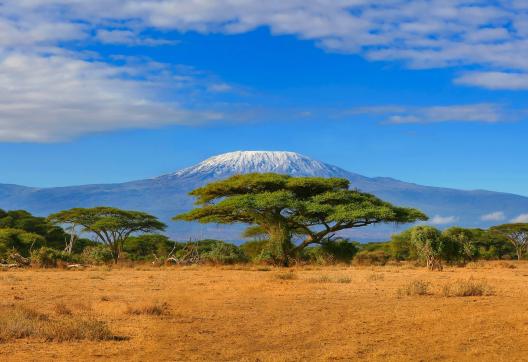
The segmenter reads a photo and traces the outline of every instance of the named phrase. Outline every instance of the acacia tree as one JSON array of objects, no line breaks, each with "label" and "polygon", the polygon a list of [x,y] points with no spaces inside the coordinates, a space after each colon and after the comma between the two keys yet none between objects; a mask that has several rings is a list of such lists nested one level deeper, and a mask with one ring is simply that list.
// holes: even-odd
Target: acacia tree
[{"label": "acacia tree", "polygon": [[436,270],[434,269],[442,270],[442,254],[443,256],[445,246],[442,234],[438,229],[430,226],[417,226],[411,229],[410,240],[416,249],[418,256],[422,259],[426,261],[427,268],[430,270]]},{"label": "acacia tree", "polygon": [[[196,203],[199,207],[188,212],[175,216],[173,220],[196,221],[203,223],[220,223],[224,224],[241,223],[260,226],[269,236],[268,250],[270,258],[276,263],[285,265],[304,248],[312,244],[320,244],[329,241],[338,231],[380,223],[405,223],[428,219],[426,215],[417,209],[397,207],[383,201],[372,195],[349,189],[349,180],[339,178],[295,177],[283,175],[269,173],[265,174],[255,174],[237,175],[225,180],[214,182],[193,191],[189,194],[196,197]],[[300,236],[301,242],[296,246],[292,240],[294,235]]]},{"label": "acacia tree", "polygon": [[514,247],[516,252],[517,258],[519,260],[525,255],[528,249],[528,223],[518,223],[516,224],[506,224],[490,228],[491,232],[504,236]]},{"label": "acacia tree", "polygon": [[93,208],[75,208],[63,211],[50,215],[49,219],[55,223],[64,224],[69,224],[72,229],[77,225],[83,226],[82,232],[89,232],[94,234],[98,240],[106,245],[111,249],[114,262],[117,263],[122,250],[124,242],[133,234],[138,233],[148,233],[165,230],[166,225],[158,220],[156,217],[143,212],[123,210],[110,207],[97,207]]}]

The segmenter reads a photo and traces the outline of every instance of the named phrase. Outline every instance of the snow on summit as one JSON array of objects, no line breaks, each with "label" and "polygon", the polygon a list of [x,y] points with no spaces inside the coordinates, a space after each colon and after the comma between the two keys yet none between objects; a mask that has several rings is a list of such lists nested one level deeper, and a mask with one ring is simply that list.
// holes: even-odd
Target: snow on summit
[{"label": "snow on summit", "polygon": [[326,164],[303,155],[294,152],[276,151],[235,151],[211,157],[198,164],[179,171],[170,176],[192,176],[197,175],[218,177],[226,175],[252,173],[264,173],[269,172],[294,175],[295,176],[316,176],[325,177],[338,176],[347,172],[339,168]]}]

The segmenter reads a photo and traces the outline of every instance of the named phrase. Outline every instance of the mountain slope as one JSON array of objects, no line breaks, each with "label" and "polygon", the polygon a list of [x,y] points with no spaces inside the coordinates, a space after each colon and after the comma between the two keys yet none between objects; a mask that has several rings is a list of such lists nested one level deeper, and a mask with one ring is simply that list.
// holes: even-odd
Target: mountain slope
[{"label": "mountain slope", "polygon": [[[501,220],[484,221],[482,217],[487,214],[502,212],[510,219],[528,212],[528,198],[516,195],[485,191],[466,191],[417,185],[388,178],[370,178],[346,171],[338,167],[326,164],[292,152],[240,151],[212,157],[198,164],[173,173],[150,179],[117,184],[90,185],[54,188],[32,188],[14,185],[0,185],[0,209],[26,209],[36,214],[45,215],[56,211],[73,207],[86,207],[104,205],[147,211],[158,216],[170,225],[169,233],[179,239],[203,237],[215,237],[234,240],[239,239],[240,228],[221,226],[170,222],[171,216],[192,208],[193,200],[186,194],[191,190],[214,180],[225,178],[235,174],[257,172],[272,172],[302,176],[343,177],[350,180],[352,187],[377,195],[383,199],[402,206],[410,206],[420,208],[433,218],[433,222],[446,225],[455,224],[471,227],[486,227]],[[376,226],[352,232],[353,237],[362,240],[385,238],[396,229],[392,226]]]}]

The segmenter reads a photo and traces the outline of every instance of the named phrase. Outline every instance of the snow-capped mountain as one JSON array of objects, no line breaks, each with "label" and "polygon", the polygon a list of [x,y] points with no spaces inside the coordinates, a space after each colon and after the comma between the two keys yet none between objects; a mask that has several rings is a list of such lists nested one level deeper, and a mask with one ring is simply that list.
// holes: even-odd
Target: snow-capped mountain
[{"label": "snow-capped mountain", "polygon": [[203,161],[198,164],[161,177],[191,177],[199,175],[201,177],[207,176],[218,178],[230,176],[234,174],[255,173],[265,173],[270,172],[274,173],[287,174],[294,176],[305,176],[336,177],[339,175],[346,175],[347,172],[335,166],[329,165],[294,152],[276,151],[236,151],[214,156]]},{"label": "snow-capped mountain", "polygon": [[[168,234],[178,239],[210,237],[232,240],[240,240],[240,227],[197,224],[171,221],[171,217],[193,207],[193,199],[187,194],[192,190],[209,182],[238,174],[260,172],[271,172],[301,176],[340,177],[349,179],[353,188],[374,194],[383,199],[400,206],[416,207],[422,210],[430,216],[432,222],[440,226],[458,225],[472,227],[485,227],[513,219],[523,214],[528,214],[528,198],[517,195],[486,191],[467,191],[417,185],[385,177],[371,178],[356,174],[293,152],[249,151],[238,151],[215,156],[193,166],[155,178],[116,184],[90,185],[54,188],[33,188],[21,186],[0,184],[0,209],[26,209],[38,215],[46,215],[53,212],[74,207],[89,207],[103,205],[146,211],[159,217],[169,225]],[[358,240],[378,240],[387,238],[395,230],[393,226],[376,226],[367,228],[362,228],[352,232],[351,236]]]}]

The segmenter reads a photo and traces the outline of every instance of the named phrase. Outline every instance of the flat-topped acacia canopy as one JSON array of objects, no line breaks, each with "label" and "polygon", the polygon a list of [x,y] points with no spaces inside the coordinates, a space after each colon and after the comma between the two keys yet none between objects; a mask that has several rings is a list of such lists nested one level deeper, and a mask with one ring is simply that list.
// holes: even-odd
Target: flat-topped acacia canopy
[{"label": "flat-topped acacia canopy", "polygon": [[[297,177],[270,173],[237,175],[227,179],[211,183],[193,191],[189,194],[196,197],[196,203],[199,207],[188,212],[175,216],[173,220],[198,221],[204,223],[220,223],[224,224],[243,223],[261,226],[270,235],[270,252],[275,259],[284,264],[299,251],[311,244],[319,244],[326,241],[337,231],[379,223],[405,223],[426,220],[427,216],[418,209],[397,207],[372,195],[349,189],[349,180],[339,178]],[[293,245],[292,238],[293,233],[304,236],[304,240],[298,245]]]}]

